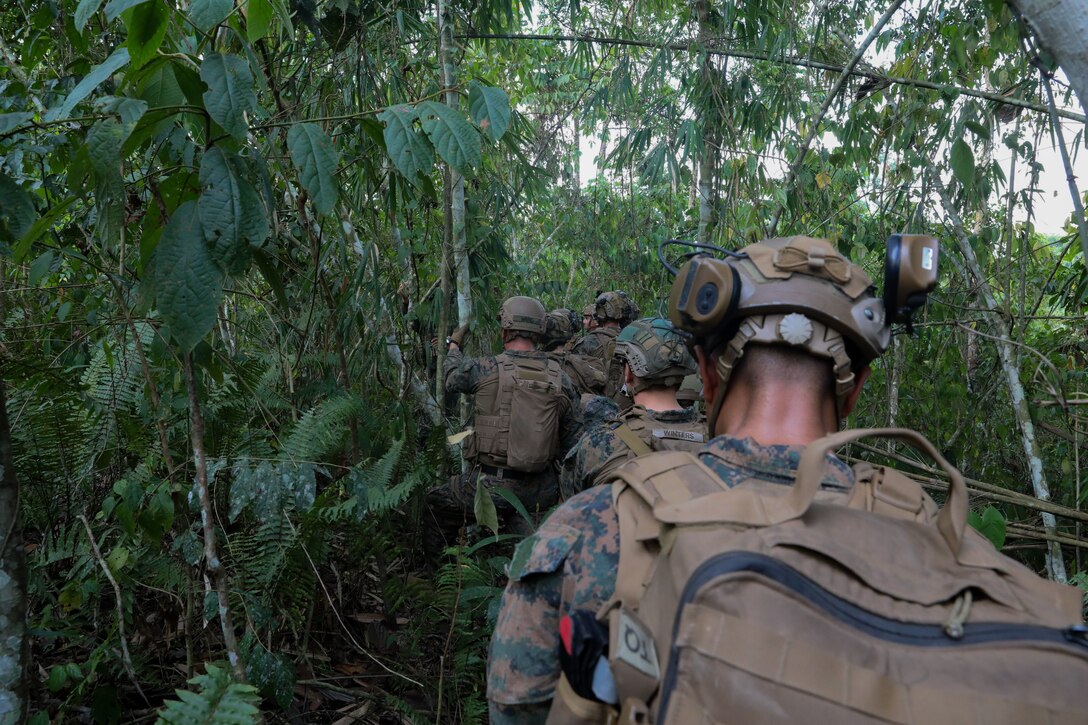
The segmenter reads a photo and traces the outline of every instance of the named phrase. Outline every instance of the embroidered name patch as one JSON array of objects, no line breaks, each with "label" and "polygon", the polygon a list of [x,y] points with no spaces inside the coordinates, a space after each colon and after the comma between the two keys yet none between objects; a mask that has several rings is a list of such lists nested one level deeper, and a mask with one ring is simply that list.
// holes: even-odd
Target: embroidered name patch
[{"label": "embroidered name patch", "polygon": [[651,434],[656,438],[665,438],[689,441],[690,442],[703,443],[705,439],[703,434],[691,431],[687,431],[670,429],[654,429]]}]

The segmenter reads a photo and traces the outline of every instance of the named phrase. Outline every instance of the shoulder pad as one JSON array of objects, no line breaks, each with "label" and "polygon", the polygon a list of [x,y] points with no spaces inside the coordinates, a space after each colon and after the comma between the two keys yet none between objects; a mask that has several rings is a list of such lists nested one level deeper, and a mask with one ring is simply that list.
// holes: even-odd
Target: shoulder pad
[{"label": "shoulder pad", "polygon": [[555,525],[539,531],[524,539],[516,546],[514,554],[507,568],[507,574],[511,580],[519,581],[531,575],[554,573],[559,569],[572,548],[578,541],[581,535],[579,531],[571,527],[563,525]]}]

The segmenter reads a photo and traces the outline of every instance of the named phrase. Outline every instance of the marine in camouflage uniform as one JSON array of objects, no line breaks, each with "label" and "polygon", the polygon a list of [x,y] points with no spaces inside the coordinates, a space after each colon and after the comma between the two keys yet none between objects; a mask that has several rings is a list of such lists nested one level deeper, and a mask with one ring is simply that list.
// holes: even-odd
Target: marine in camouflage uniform
[{"label": "marine in camouflage uniform", "polygon": [[594,307],[594,319],[598,326],[590,331],[572,346],[571,352],[598,358],[604,367],[608,365],[613,341],[623,327],[639,317],[639,307],[623,291],[608,291],[597,296]]},{"label": "marine in camouflage uniform", "polygon": [[[767,241],[741,249],[738,261],[720,262],[707,272],[698,256],[687,263],[677,276],[670,301],[670,317],[693,335],[702,352],[699,367],[709,408],[708,429],[717,434],[696,456],[731,489],[752,478],[792,486],[805,445],[832,430],[852,410],[868,372],[868,363],[886,349],[889,338],[882,304],[873,297],[868,277],[824,240],[797,237]],[[560,616],[577,611],[599,612],[615,592],[615,578],[619,563],[619,527],[611,486],[594,486],[563,502],[533,536],[519,544],[509,568],[509,580],[490,647],[487,689],[492,723],[545,723],[559,679]],[[850,491],[855,481],[848,465],[829,455],[820,486],[831,491]],[[729,284],[741,285],[740,294],[732,294]]]},{"label": "marine in camouflage uniform", "polygon": [[[490,647],[487,686],[492,724],[544,723],[559,676],[559,618],[576,610],[595,612],[614,594],[614,581],[619,559],[619,528],[610,486],[595,486],[565,501],[533,535],[519,544],[509,568],[509,580]],[[803,446],[762,446],[752,440],[721,436],[710,442],[698,457],[732,487],[751,477],[788,485],[792,484]],[[822,485],[829,490],[848,490],[853,484],[853,472],[844,462],[830,458]],[[564,599],[564,585],[569,589],[568,599]]]},{"label": "marine in camouflage uniform", "polygon": [[[490,491],[505,489],[513,493],[530,513],[546,511],[558,501],[558,475],[554,463],[537,472],[525,472],[490,464],[477,453],[467,439],[461,451],[470,465],[466,471],[451,478],[449,482],[430,491],[427,496],[429,522],[423,539],[429,559],[435,560],[443,549],[456,541],[457,532],[466,524],[474,521],[474,504],[477,486],[482,484]],[[548,355],[535,349],[513,350],[508,341],[516,338],[531,341],[534,349],[543,328],[543,309],[541,306],[539,325],[520,325],[503,322],[505,351],[501,355],[466,358],[457,344],[451,345],[444,364],[446,390],[474,396],[474,412],[470,427],[476,427],[477,415],[495,411],[481,411],[479,395],[483,389],[489,389],[492,397],[497,399],[501,365],[505,362],[532,361],[533,367],[547,367]],[[561,390],[559,404],[559,440],[555,450],[559,459],[578,438],[581,431],[578,395],[568,377],[558,370]],[[498,493],[492,493],[492,498],[504,527],[526,535],[532,531],[532,524],[523,520],[510,503]],[[539,306],[539,302],[530,298],[512,298],[504,304],[504,319],[509,302],[529,300]]]},{"label": "marine in camouflage uniform", "polygon": [[589,427],[565,459],[560,484],[561,496],[567,498],[597,483],[605,481],[628,459],[655,450],[699,450],[705,441],[705,424],[698,412],[681,407],[676,395],[685,377],[695,372],[696,365],[683,340],[669,321],[661,318],[646,318],[627,325],[616,338],[616,356],[623,360],[625,389],[633,395],[633,406],[593,427]]},{"label": "marine in camouflage uniform", "polygon": [[570,379],[579,396],[590,395],[598,395],[604,392],[605,376],[597,359],[571,352],[574,337],[579,325],[578,319],[574,312],[563,307],[548,313],[545,319],[545,329],[542,345],[550,358],[556,360]]}]

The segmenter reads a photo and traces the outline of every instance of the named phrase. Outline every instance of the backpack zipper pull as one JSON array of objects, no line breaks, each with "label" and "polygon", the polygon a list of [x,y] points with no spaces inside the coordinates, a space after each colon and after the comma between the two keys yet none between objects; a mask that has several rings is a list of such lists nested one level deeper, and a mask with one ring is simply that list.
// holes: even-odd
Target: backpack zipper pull
[{"label": "backpack zipper pull", "polygon": [[948,619],[943,626],[943,630],[948,637],[955,640],[960,640],[964,635],[964,625],[968,617],[973,598],[972,592],[969,588],[955,601],[952,610]]}]

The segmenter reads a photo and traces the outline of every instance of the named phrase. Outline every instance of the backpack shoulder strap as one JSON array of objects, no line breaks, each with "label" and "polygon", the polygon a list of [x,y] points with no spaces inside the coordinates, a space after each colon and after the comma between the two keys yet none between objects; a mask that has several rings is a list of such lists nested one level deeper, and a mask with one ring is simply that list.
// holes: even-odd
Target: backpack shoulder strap
[{"label": "backpack shoulder strap", "polygon": [[642,441],[632,428],[625,422],[621,422],[612,428],[621,440],[632,452],[636,457],[640,457],[652,452],[651,447]]},{"label": "backpack shoulder strap", "polygon": [[[653,571],[660,544],[655,542],[663,534],[663,526],[653,511],[662,502],[675,503],[695,497],[700,489],[705,490],[714,484],[710,479],[718,479],[713,473],[699,462],[695,455],[685,452],[661,452],[656,455],[631,459],[616,472],[617,479],[612,485],[612,497],[619,523],[619,542],[620,554],[614,596],[602,607],[602,614],[622,603],[636,611],[645,585]],[[667,500],[659,490],[663,488],[670,492]]]}]

